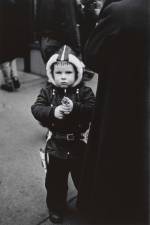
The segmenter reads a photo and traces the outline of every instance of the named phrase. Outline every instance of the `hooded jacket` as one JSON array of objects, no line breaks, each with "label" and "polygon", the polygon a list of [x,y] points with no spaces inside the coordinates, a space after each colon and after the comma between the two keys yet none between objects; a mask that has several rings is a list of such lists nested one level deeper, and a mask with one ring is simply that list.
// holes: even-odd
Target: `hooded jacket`
[{"label": "hooded jacket", "polygon": [[[59,52],[51,57],[47,64],[47,73],[49,80],[49,84],[44,90],[43,88],[37,98],[36,102],[32,105],[31,109],[34,116],[43,126],[48,128],[52,133],[52,138],[48,142],[46,148],[54,155],[61,158],[67,158],[67,151],[71,152],[70,157],[74,157],[81,154],[80,149],[85,145],[83,141],[80,140],[80,136],[87,130],[92,119],[92,114],[94,110],[95,104],[95,97],[91,89],[91,88],[84,86],[83,82],[81,82],[82,78],[83,68],[83,63],[75,57],[68,46],[65,48],[63,47]],[[52,64],[58,60],[64,61],[64,57],[68,57],[68,61],[73,63],[76,67],[78,72],[77,74],[77,78],[73,86],[66,89],[61,88],[56,86],[56,85],[50,70]],[[61,120],[54,117],[54,111],[57,106],[60,105],[62,100],[64,96],[68,97],[72,100],[73,104],[73,109],[71,113],[67,115]],[[76,141],[71,142],[58,140],[59,138],[56,141],[53,137],[53,133],[57,133],[61,135],[73,134],[79,137]],[[65,52],[62,50],[66,49]]]}]

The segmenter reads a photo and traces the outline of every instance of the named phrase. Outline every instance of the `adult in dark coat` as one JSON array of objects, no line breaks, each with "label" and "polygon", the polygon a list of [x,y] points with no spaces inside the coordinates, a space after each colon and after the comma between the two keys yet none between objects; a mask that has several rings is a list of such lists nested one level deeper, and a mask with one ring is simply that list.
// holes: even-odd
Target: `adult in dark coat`
[{"label": "adult in dark coat", "polygon": [[37,11],[37,19],[36,21],[38,37],[39,37],[41,45],[41,50],[44,61],[47,62],[51,55],[53,55],[62,45],[66,44],[70,46],[76,53],[78,55],[80,55],[80,46],[79,33],[77,25],[78,21],[79,5],[77,1],[77,0],[43,0],[38,0]]},{"label": "adult in dark coat", "polygon": [[0,63],[11,60],[17,57],[22,57],[28,54],[29,50],[29,43],[31,42],[32,38],[32,5],[30,0],[0,0]]},{"label": "adult in dark coat", "polygon": [[106,0],[100,15],[99,24],[87,42],[85,49],[85,61],[89,67],[99,73],[99,78],[96,102],[96,110],[89,137],[88,147],[83,174],[80,192],[79,208],[91,218],[90,224],[108,224],[141,225],[148,224],[148,154],[148,110],[146,97],[148,93],[148,42],[147,38],[148,18],[148,4],[146,0],[121,0],[117,1],[111,0]]},{"label": "adult in dark coat", "polygon": [[80,28],[81,44],[82,48],[84,48],[84,46],[91,32],[93,31],[97,21],[98,21],[99,15],[103,2],[99,0],[82,0],[83,7],[82,11],[83,13],[80,24]]}]

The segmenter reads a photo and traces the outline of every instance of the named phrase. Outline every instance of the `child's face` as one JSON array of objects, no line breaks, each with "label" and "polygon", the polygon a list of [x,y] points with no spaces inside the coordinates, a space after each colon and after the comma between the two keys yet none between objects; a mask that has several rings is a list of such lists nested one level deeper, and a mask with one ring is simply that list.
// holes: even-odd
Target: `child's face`
[{"label": "child's face", "polygon": [[57,87],[66,88],[73,85],[75,81],[75,71],[73,66],[71,65],[73,64],[67,63],[57,63],[59,64],[55,64],[54,67],[53,75],[54,77],[55,83]]}]

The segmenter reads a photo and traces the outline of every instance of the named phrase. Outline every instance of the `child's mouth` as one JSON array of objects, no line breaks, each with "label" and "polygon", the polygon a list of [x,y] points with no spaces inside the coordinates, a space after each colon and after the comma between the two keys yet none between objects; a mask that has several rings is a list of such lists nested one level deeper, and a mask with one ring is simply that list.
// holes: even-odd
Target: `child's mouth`
[{"label": "child's mouth", "polygon": [[61,85],[67,85],[67,83],[65,82],[61,82]]}]

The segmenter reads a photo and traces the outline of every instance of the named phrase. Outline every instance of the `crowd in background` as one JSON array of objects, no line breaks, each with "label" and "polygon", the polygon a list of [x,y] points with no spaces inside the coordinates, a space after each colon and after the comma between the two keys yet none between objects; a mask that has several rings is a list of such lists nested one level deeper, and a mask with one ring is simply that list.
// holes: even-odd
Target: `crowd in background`
[{"label": "crowd in background", "polygon": [[16,70],[16,63],[15,59],[18,57],[29,57],[29,53],[31,49],[31,44],[37,40],[39,43],[42,56],[45,63],[52,54],[59,50],[60,47],[64,44],[69,44],[79,57],[83,57],[83,47],[90,33],[94,27],[98,18],[99,13],[102,6],[102,0],[90,0],[86,1],[74,0],[66,1],[68,0],[47,0],[43,1],[39,0],[34,1],[26,0],[19,1],[15,0],[0,0],[0,27],[1,31],[0,42],[0,55],[1,71],[3,75],[3,81],[0,88],[9,91],[14,91],[20,87],[20,83],[18,74]]}]

